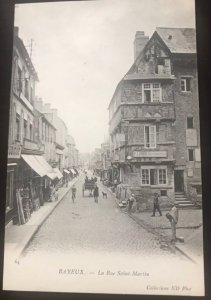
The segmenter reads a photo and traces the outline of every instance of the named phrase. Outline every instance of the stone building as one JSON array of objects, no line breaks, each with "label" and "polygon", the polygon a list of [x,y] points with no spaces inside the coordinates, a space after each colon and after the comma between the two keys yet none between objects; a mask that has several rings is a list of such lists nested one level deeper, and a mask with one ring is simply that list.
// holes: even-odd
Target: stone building
[{"label": "stone building", "polygon": [[56,162],[56,148],[55,144],[56,140],[56,129],[54,125],[46,118],[45,114],[34,108],[34,112],[35,142],[38,144],[42,145],[44,148],[44,157],[49,164],[53,167],[55,166]]},{"label": "stone building", "polygon": [[[14,31],[13,58],[12,65],[11,91],[10,96],[10,117],[9,128],[8,151],[7,178],[6,209],[6,224],[12,220],[16,223],[22,224],[26,222],[30,211],[37,210],[43,203],[43,187],[45,179],[52,175],[52,169],[43,156],[44,152],[44,145],[37,142],[35,126],[36,112],[34,107],[35,95],[35,84],[38,80],[37,74],[30,57],[26,49],[22,40],[19,36],[19,29],[15,26]],[[28,201],[29,191],[31,196],[31,202]]]},{"label": "stone building", "polygon": [[157,28],[150,39],[146,38],[143,32],[137,32],[134,44],[135,60],[131,68],[119,83],[109,105],[109,128],[111,140],[112,165],[116,178],[122,182],[142,193],[142,198],[146,200],[145,206],[149,205],[148,201],[154,192],[160,192],[163,205],[176,198],[183,205],[192,205],[186,201],[186,197],[190,198],[193,191],[200,193],[201,178],[200,155],[199,114],[197,84],[196,49],[196,38],[194,29],[186,28]]}]

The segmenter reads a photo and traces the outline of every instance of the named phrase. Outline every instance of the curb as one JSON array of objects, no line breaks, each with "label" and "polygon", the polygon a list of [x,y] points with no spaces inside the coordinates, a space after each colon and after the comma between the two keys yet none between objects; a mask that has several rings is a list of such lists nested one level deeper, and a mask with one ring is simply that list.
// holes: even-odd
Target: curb
[{"label": "curb", "polygon": [[196,264],[196,261],[190,257],[187,253],[180,249],[180,247],[176,245],[172,246],[168,241],[166,236],[157,232],[156,232],[155,228],[150,227],[150,226],[143,222],[139,219],[131,214],[128,214],[129,217],[134,220],[137,224],[141,226],[148,231],[154,234],[159,237],[164,238],[166,243],[168,244],[169,248],[173,248],[172,247],[179,251],[182,255],[184,255],[187,259]]},{"label": "curb", "polygon": [[33,238],[36,233],[40,228],[46,220],[53,212],[55,209],[60,203],[64,198],[70,190],[71,186],[77,182],[79,178],[77,176],[77,181],[76,179],[73,183],[72,181],[70,185],[68,188],[61,197],[55,204],[44,217],[42,221],[41,221],[39,225],[35,226],[35,227],[31,234],[30,233],[30,237],[27,237],[23,243],[22,243],[23,245],[19,251],[17,251],[17,257],[20,258],[23,254],[23,253]]},{"label": "curb", "polygon": [[[151,227],[145,222],[141,220],[135,216],[127,213],[128,216],[132,219],[139,225],[143,227],[144,229],[160,238],[164,238],[167,243],[169,247],[170,248],[174,247],[174,249],[178,250],[181,254],[185,256],[187,259],[196,264],[196,261],[190,257],[187,253],[180,249],[180,247],[175,245],[173,247],[167,240],[167,236],[164,235],[160,233],[156,232],[156,229],[171,229],[170,227],[168,228],[163,228],[159,227],[155,228]],[[176,229],[196,229],[202,226],[201,222],[200,224],[195,226],[183,227],[181,226]],[[117,204],[118,207],[118,200],[113,192],[108,188],[107,189],[110,193],[110,194],[114,196],[116,204]]]}]

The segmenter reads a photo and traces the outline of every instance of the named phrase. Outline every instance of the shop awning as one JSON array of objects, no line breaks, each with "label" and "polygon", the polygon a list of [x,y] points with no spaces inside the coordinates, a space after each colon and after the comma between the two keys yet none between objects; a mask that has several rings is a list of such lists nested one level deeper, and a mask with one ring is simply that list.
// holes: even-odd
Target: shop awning
[{"label": "shop awning", "polygon": [[50,166],[43,156],[39,155],[21,155],[25,162],[41,177],[46,176],[53,180],[58,177],[59,178],[57,175],[57,172],[54,172],[53,168]]},{"label": "shop awning", "polygon": [[57,149],[56,150],[56,154],[63,155],[63,150]]},{"label": "shop awning", "polygon": [[60,179],[63,177],[63,176],[59,169],[57,168],[53,168],[53,172],[56,173],[56,174],[59,180]]},{"label": "shop awning", "polygon": [[41,177],[45,176],[46,174],[46,172],[44,168],[36,158],[36,156],[39,156],[37,155],[30,155],[22,154],[21,156],[23,159],[31,168],[32,169]]},{"label": "shop awning", "polygon": [[74,176],[76,173],[74,169],[73,169],[71,169],[71,171],[73,174]]},{"label": "shop awning", "polygon": [[36,155],[35,157],[41,165],[42,165],[46,172],[46,176],[47,174],[48,173],[53,172],[53,169],[52,168],[48,163],[43,156]]},{"label": "shop awning", "polygon": [[62,170],[67,174],[70,174],[70,172],[66,169]]},{"label": "shop awning", "polygon": [[50,178],[52,180],[57,179],[55,178],[59,178],[58,177],[56,172],[49,172],[51,173],[47,173],[46,176]]}]

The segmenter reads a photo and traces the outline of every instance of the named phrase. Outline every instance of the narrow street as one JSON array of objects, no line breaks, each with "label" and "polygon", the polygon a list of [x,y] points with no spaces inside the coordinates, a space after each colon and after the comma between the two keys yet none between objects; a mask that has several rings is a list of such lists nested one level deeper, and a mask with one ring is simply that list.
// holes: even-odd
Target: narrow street
[{"label": "narrow street", "polygon": [[148,232],[128,217],[128,215],[122,212],[116,207],[116,203],[112,195],[108,191],[106,200],[102,195],[103,186],[99,183],[99,202],[95,203],[93,197],[89,197],[89,192],[85,190],[85,197],[82,196],[82,187],[85,177],[81,176],[76,184],[77,192],[76,202],[72,204],[71,194],[71,190],[45,222],[37,233],[24,253],[24,257],[31,259],[38,257],[45,252],[52,253],[63,253],[64,254],[84,251],[85,254],[87,251],[96,252],[115,252],[125,254],[163,256],[176,256],[168,251],[161,250],[158,239],[153,234]]}]

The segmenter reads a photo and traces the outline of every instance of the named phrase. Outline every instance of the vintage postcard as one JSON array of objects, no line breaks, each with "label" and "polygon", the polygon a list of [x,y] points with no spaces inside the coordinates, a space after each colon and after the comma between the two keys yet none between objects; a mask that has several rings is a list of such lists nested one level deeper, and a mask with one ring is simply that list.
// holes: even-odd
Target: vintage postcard
[{"label": "vintage postcard", "polygon": [[67,1],[20,4],[15,6],[15,16],[10,103],[10,118],[8,142],[7,183],[3,290],[34,291],[153,295],[204,296],[203,226],[202,213],[203,208],[201,171],[199,105],[197,71],[197,57],[195,15],[195,4],[193,0],[101,0],[97,1]]}]

